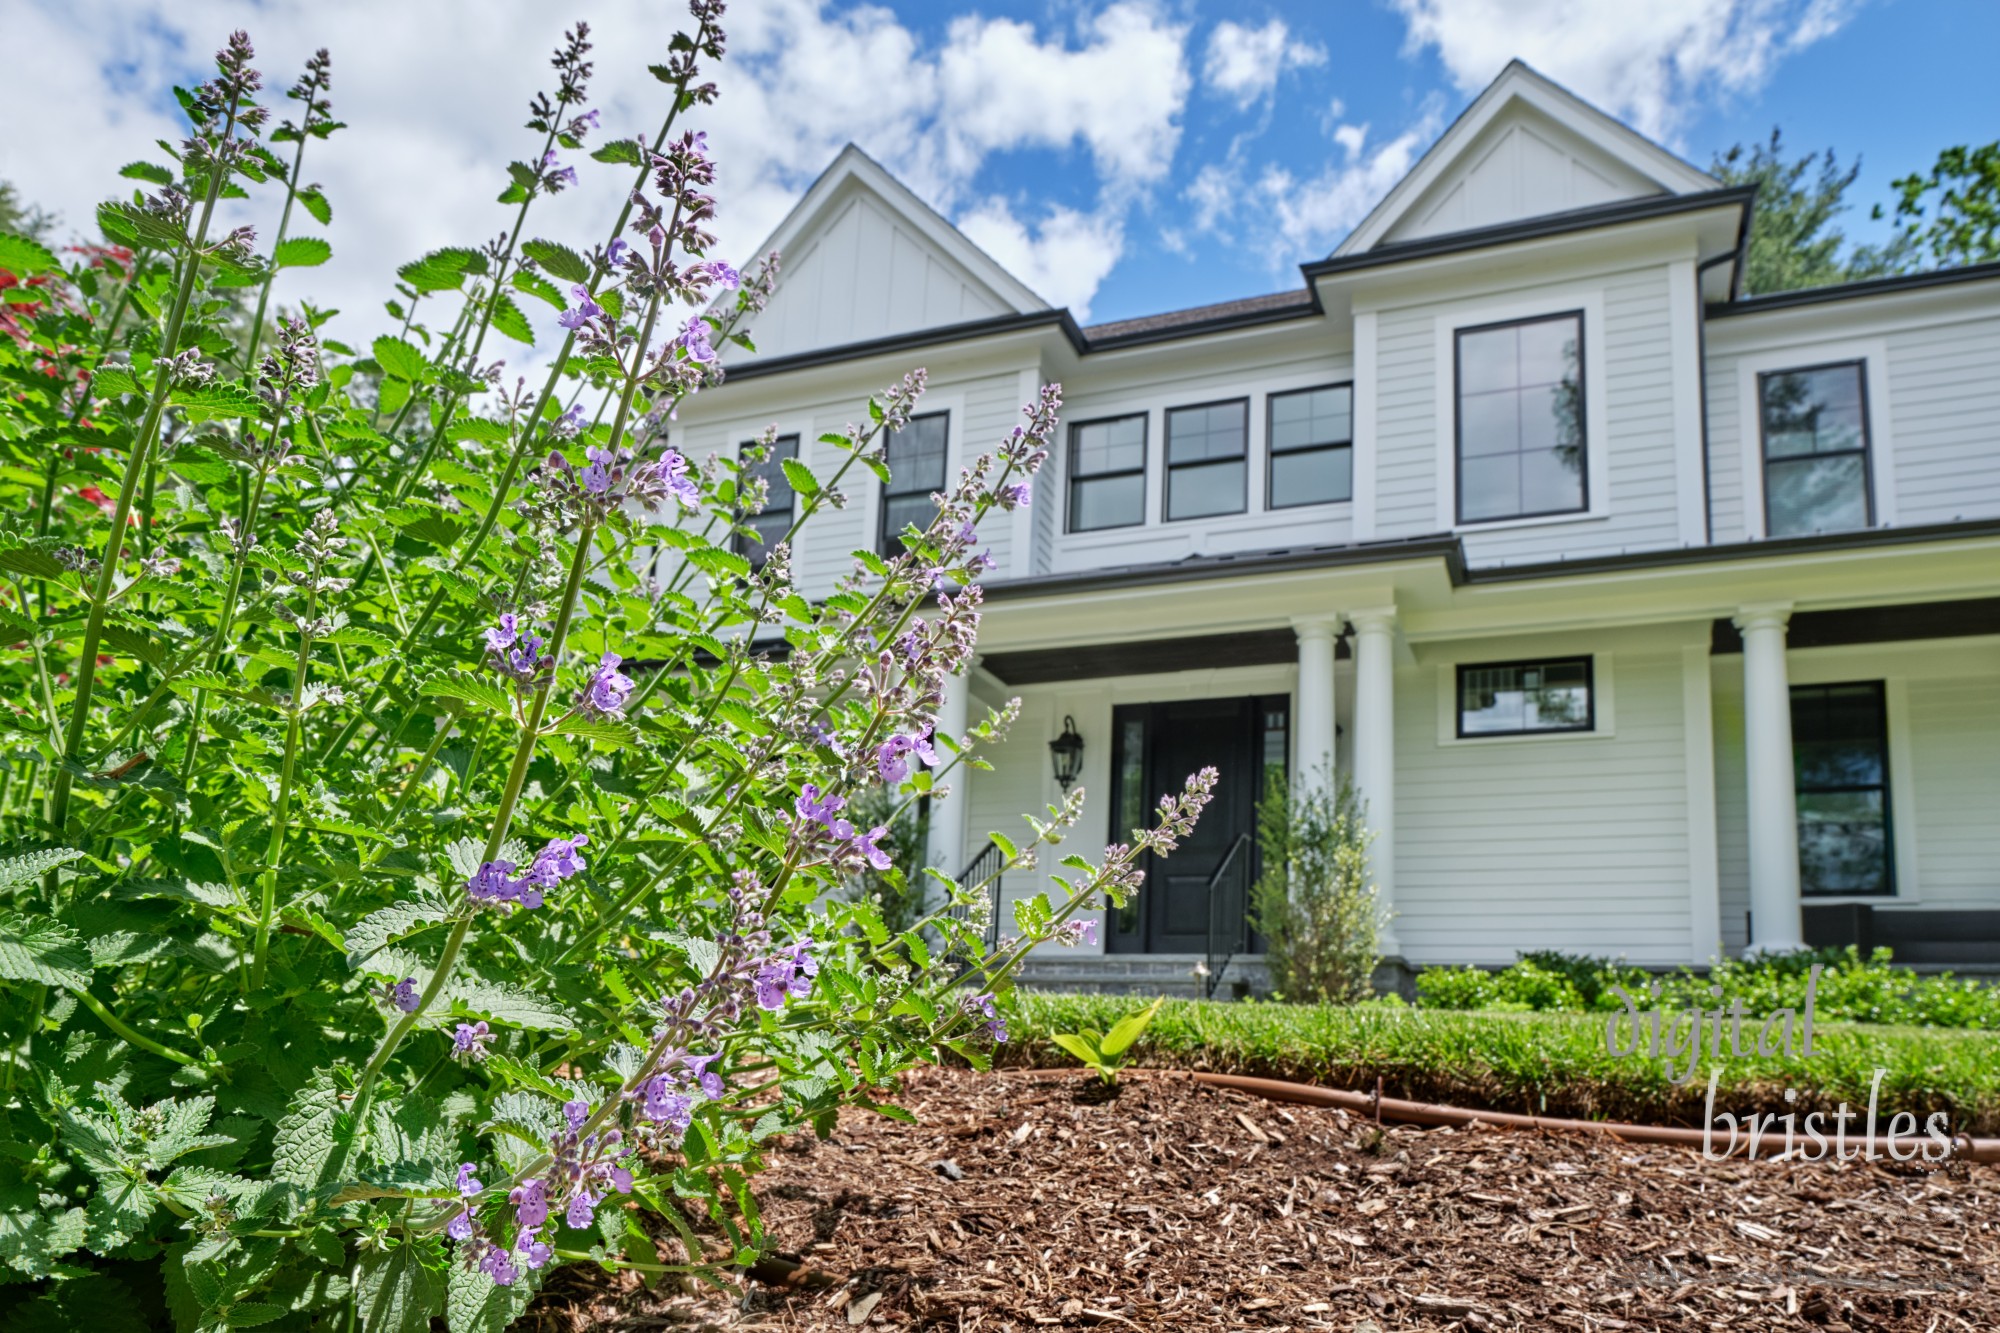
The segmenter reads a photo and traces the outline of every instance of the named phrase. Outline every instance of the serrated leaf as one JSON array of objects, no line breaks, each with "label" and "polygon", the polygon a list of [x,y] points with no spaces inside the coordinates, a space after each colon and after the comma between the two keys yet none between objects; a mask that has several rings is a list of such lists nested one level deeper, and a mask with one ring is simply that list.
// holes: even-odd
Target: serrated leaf
[{"label": "serrated leaf", "polygon": [[507,691],[492,680],[462,670],[446,670],[426,678],[419,687],[419,693],[432,697],[462,699],[503,715],[511,714],[511,701]]},{"label": "serrated leaf", "polygon": [[88,987],[92,961],[73,930],[62,922],[46,917],[35,918],[9,917],[0,920],[0,979],[33,982],[80,992]]},{"label": "serrated leaf", "polygon": [[559,288],[538,274],[528,270],[517,270],[510,282],[517,289],[532,295],[553,306],[556,310],[561,311],[567,309],[567,304]]},{"label": "serrated leaf", "polygon": [[597,741],[623,746],[637,744],[638,731],[629,723],[615,718],[587,716],[578,712],[561,719],[553,729],[553,734]]},{"label": "serrated leaf", "polygon": [[617,139],[606,143],[590,154],[591,159],[600,162],[638,166],[642,161],[640,145],[635,139]]},{"label": "serrated leaf", "polygon": [[318,223],[324,226],[330,225],[332,214],[330,203],[322,191],[315,188],[309,188],[298,191],[296,199]]},{"label": "serrated leaf", "polygon": [[502,1333],[519,1318],[535,1295],[535,1284],[530,1273],[523,1273],[511,1286],[499,1287],[484,1271],[462,1264],[452,1264],[448,1278],[446,1317],[450,1333]]},{"label": "serrated leaf", "polygon": [[216,381],[207,384],[178,386],[171,391],[170,403],[190,420],[225,418],[259,419],[265,414],[266,404],[256,393],[235,382]]},{"label": "serrated leaf", "polygon": [[346,932],[344,939],[350,967],[359,967],[370,956],[390,943],[416,932],[419,928],[440,923],[452,917],[452,907],[439,892],[428,891],[406,900],[402,900],[368,914]]},{"label": "serrated leaf", "polygon": [[0,233],[0,269],[6,269],[21,278],[59,271],[61,266],[55,255],[44,245],[30,237],[12,233]]},{"label": "serrated leaf", "polygon": [[586,261],[573,250],[559,243],[542,239],[533,239],[522,243],[520,251],[557,279],[575,283],[588,283],[591,271]]},{"label": "serrated leaf", "polygon": [[397,645],[393,640],[376,631],[356,626],[344,626],[320,641],[333,644],[366,646],[379,653],[387,654],[395,651]]},{"label": "serrated leaf", "polygon": [[449,247],[430,253],[398,269],[398,276],[420,293],[459,289],[467,276],[484,274],[487,270],[486,258],[477,250],[461,247]]},{"label": "serrated leaf", "polygon": [[809,497],[819,492],[819,485],[810,468],[795,458],[784,458],[782,462],[782,468],[788,483],[798,495]]},{"label": "serrated leaf", "polygon": [[231,1328],[254,1327],[273,1322],[290,1312],[284,1307],[264,1302],[252,1302],[233,1303],[225,1315],[225,1324]]},{"label": "serrated leaf", "polygon": [[387,375],[410,382],[420,382],[424,377],[428,364],[422,353],[408,342],[401,339],[385,335],[376,339],[372,345],[374,359]]},{"label": "serrated leaf", "polygon": [[294,1096],[284,1117],[279,1121],[273,1146],[272,1176],[276,1180],[292,1184],[306,1191],[316,1190],[325,1183],[338,1150],[341,1116],[340,1105],[331,1069],[316,1071],[310,1083]]},{"label": "serrated leaf", "polygon": [[[485,443],[506,444],[511,438],[511,431],[506,423],[482,418],[467,417],[454,420],[447,432],[448,438],[455,440],[475,439]],[[483,482],[485,477],[475,474],[472,479]],[[434,470],[443,471],[434,464]]]},{"label": "serrated leaf", "polygon": [[167,168],[155,164],[142,161],[134,161],[121,168],[119,175],[124,178],[143,180],[157,185],[172,186],[177,181],[174,173]]},{"label": "serrated leaf", "polygon": [[123,1245],[142,1229],[159,1205],[158,1190],[142,1176],[100,1181],[87,1207],[90,1246],[98,1252],[104,1253]]},{"label": "serrated leaf", "polygon": [[496,294],[493,300],[490,322],[492,328],[514,340],[529,345],[534,345],[533,329],[526,317],[510,295],[502,292]]},{"label": "serrated leaf", "polygon": [[56,538],[19,538],[12,534],[0,533],[0,569],[32,578],[58,580],[64,578],[67,572],[51,553],[58,543]]},{"label": "serrated leaf", "polygon": [[85,853],[72,848],[53,848],[20,854],[0,861],[0,889],[41,878],[47,871],[81,858]]},{"label": "serrated leaf", "polygon": [[45,1277],[63,1257],[84,1245],[88,1229],[85,1208],[77,1207],[60,1211],[0,1210],[0,1264],[30,1278]]},{"label": "serrated leaf", "polygon": [[360,1261],[357,1297],[361,1326],[371,1333],[428,1333],[431,1318],[442,1311],[445,1294],[445,1278],[425,1268],[415,1247],[405,1244],[385,1252],[378,1250],[364,1255]]},{"label": "serrated leaf", "polygon": [[324,264],[332,255],[331,245],[320,237],[289,237],[277,244],[274,249],[271,262],[275,268],[312,267]]}]

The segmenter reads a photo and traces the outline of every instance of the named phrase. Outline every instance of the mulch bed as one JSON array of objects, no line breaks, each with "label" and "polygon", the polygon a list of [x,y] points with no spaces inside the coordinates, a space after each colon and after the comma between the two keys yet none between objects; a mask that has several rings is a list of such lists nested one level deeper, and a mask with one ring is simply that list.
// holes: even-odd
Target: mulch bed
[{"label": "mulch bed", "polygon": [[528,1316],[541,1327],[800,1329],[900,1326],[956,1330],[1104,1329],[1581,1330],[1659,1329],[1946,1330],[2000,1328],[2000,1169],[1962,1165],[1926,1172],[1912,1164],[1707,1162],[1689,1150],[1637,1147],[1594,1136],[1382,1127],[1342,1111],[1279,1105],[1163,1073],[1131,1073],[1111,1097],[1081,1072],[930,1070],[912,1075],[901,1099],[918,1125],[850,1112],[827,1143],[801,1136],[779,1149],[756,1187],[780,1262],[730,1295],[674,1293],[565,1269]]}]

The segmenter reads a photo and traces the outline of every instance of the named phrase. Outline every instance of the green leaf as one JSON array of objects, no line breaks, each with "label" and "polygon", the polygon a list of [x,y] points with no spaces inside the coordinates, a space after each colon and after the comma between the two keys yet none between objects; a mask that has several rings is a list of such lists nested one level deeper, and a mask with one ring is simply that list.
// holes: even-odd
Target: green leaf
[{"label": "green leaf", "polygon": [[139,1232],[157,1209],[159,1202],[158,1191],[149,1180],[140,1176],[100,1181],[98,1190],[90,1200],[87,1210],[91,1249],[104,1254],[123,1245]]},{"label": "green leaf", "polygon": [[419,350],[404,340],[387,335],[376,339],[372,345],[373,356],[386,374],[406,381],[421,382],[428,367],[426,359]]},{"label": "green leaf", "polygon": [[398,269],[398,276],[420,293],[459,289],[467,275],[481,275],[487,272],[487,260],[478,250],[461,247],[451,247],[432,252]]},{"label": "green leaf", "polygon": [[293,1097],[286,1114],[278,1123],[273,1149],[272,1178],[312,1192],[325,1183],[338,1150],[341,1116],[340,1104],[331,1069],[323,1068],[315,1073],[310,1083]]},{"label": "green leaf", "polygon": [[0,269],[5,269],[22,278],[60,271],[60,264],[53,252],[33,238],[11,233],[0,233]]},{"label": "green leaf", "polygon": [[446,1315],[449,1333],[501,1333],[519,1318],[535,1294],[535,1284],[525,1272],[510,1287],[500,1287],[484,1272],[461,1263],[454,1263],[449,1270]]},{"label": "green leaf", "polygon": [[396,647],[395,641],[377,631],[355,626],[344,626],[319,641],[333,644],[366,646],[381,654],[393,653]]},{"label": "green leaf", "polygon": [[782,469],[789,484],[797,494],[809,497],[818,493],[820,488],[815,476],[807,466],[795,458],[784,458],[782,462]]},{"label": "green leaf", "polygon": [[10,533],[0,532],[0,569],[32,578],[62,580],[68,573],[52,553],[59,543],[58,538],[23,538]]},{"label": "green leaf", "polygon": [[218,381],[200,385],[185,385],[174,388],[170,396],[171,403],[191,420],[219,418],[238,418],[259,419],[265,414],[266,404],[256,393],[233,381]]},{"label": "green leaf", "polygon": [[618,139],[606,143],[590,154],[591,159],[600,162],[638,166],[642,161],[639,142],[632,139]]},{"label": "green leaf", "polygon": [[289,1313],[285,1307],[269,1303],[252,1301],[232,1304],[225,1316],[227,1326],[233,1328],[258,1326],[272,1322]]},{"label": "green leaf", "polygon": [[134,161],[121,168],[119,175],[125,178],[142,180],[162,186],[172,186],[177,181],[174,173],[167,168],[155,164],[142,161]]},{"label": "green leaf", "polygon": [[17,855],[0,861],[0,888],[10,887],[39,878],[49,870],[76,860],[85,854],[81,851],[69,848],[52,848]]},{"label": "green leaf", "polygon": [[575,713],[564,718],[554,727],[554,734],[581,738],[623,746],[637,744],[638,733],[631,724],[614,718],[596,717]]},{"label": "green leaf", "polygon": [[77,1207],[64,1211],[0,1210],[0,1264],[30,1278],[38,1278],[49,1274],[61,1259],[84,1244],[88,1229],[85,1208]]},{"label": "green leaf", "polygon": [[487,443],[506,444],[512,437],[507,423],[479,418],[459,418],[452,423],[447,432],[449,438],[455,440],[472,439]]},{"label": "green leaf", "polygon": [[425,696],[465,700],[504,716],[511,715],[511,700],[508,691],[490,679],[461,670],[447,670],[431,675],[420,684],[419,692]]},{"label": "green leaf", "polygon": [[574,283],[588,283],[590,276],[590,268],[586,261],[573,250],[559,243],[541,239],[533,239],[522,243],[520,251],[555,278]]},{"label": "green leaf", "polygon": [[312,267],[324,264],[332,255],[331,245],[323,239],[315,237],[290,237],[277,244],[272,255],[272,263],[275,268]]},{"label": "green leaf", "polygon": [[316,188],[308,188],[299,191],[296,196],[298,201],[316,221],[323,225],[330,225],[332,214],[330,204],[323,192]]},{"label": "green leaf", "polygon": [[567,309],[567,304],[559,288],[538,274],[522,268],[513,275],[511,282],[516,289],[533,295],[561,311]]},{"label": "green leaf", "polygon": [[147,248],[172,251],[184,247],[186,239],[185,232],[171,222],[142,208],[114,202],[100,204],[97,215],[100,228],[109,240],[135,248]]},{"label": "green leaf", "polygon": [[0,979],[34,982],[80,992],[88,987],[92,962],[70,927],[50,917],[26,918],[0,918]]},{"label": "green leaf", "polygon": [[519,307],[510,296],[503,292],[495,295],[490,324],[497,331],[519,342],[530,345],[534,343],[533,329]]},{"label": "green leaf", "polygon": [[988,836],[990,840],[1003,854],[1010,863],[1018,858],[1019,854],[1014,842],[997,832],[989,832]]},{"label": "green leaf", "polygon": [[1051,1034],[1050,1039],[1085,1065],[1092,1068],[1100,1067],[1101,1063],[1098,1051],[1091,1047],[1082,1036],[1074,1034]]},{"label": "green leaf", "polygon": [[370,956],[390,943],[416,932],[419,928],[440,923],[450,918],[453,909],[440,893],[431,890],[411,899],[396,902],[367,915],[346,932],[345,943],[350,967],[358,967]]},{"label": "green leaf", "polygon": [[1165,1003],[1165,996],[1156,999],[1146,1010],[1129,1016],[1113,1026],[1102,1042],[1100,1049],[1106,1056],[1115,1057],[1124,1053],[1143,1033]]},{"label": "green leaf", "polygon": [[424,1267],[416,1247],[405,1243],[386,1252],[378,1250],[364,1255],[359,1264],[358,1306],[361,1326],[371,1333],[428,1333],[430,1319],[444,1309],[445,1277]]}]

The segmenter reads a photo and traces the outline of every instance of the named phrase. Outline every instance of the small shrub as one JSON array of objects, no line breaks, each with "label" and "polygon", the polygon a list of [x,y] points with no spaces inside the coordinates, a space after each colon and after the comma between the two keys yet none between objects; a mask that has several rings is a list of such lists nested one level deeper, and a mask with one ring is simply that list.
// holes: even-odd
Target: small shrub
[{"label": "small shrub", "polygon": [[1367,878],[1367,849],[1370,839],[1352,783],[1321,771],[1301,792],[1292,793],[1282,774],[1273,774],[1257,809],[1260,874],[1251,892],[1250,921],[1266,938],[1266,961],[1275,990],[1294,1002],[1354,1002],[1372,995],[1372,976],[1378,960],[1377,943],[1385,918],[1376,887]]},{"label": "small shrub", "polygon": [[1105,1085],[1115,1085],[1118,1073],[1125,1065],[1124,1056],[1144,1032],[1166,1002],[1165,997],[1160,997],[1144,1010],[1121,1019],[1106,1034],[1094,1029],[1085,1029],[1078,1033],[1052,1034],[1049,1039],[1096,1072]]}]

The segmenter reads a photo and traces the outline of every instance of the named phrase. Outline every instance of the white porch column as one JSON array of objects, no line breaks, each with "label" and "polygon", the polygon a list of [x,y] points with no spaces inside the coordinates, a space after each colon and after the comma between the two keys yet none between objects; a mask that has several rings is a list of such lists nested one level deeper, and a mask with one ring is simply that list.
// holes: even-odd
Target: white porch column
[{"label": "white porch column", "polygon": [[1329,619],[1295,619],[1293,623],[1298,641],[1298,665],[1297,710],[1294,725],[1296,739],[1294,773],[1299,788],[1324,778],[1331,781],[1334,775],[1336,730],[1335,667],[1337,628],[1335,620]]},{"label": "white porch column", "polygon": [[[1370,870],[1379,889],[1379,902],[1386,913],[1394,910],[1394,649],[1395,611],[1392,606],[1348,612],[1348,619],[1354,631],[1355,692],[1353,758],[1353,773],[1358,794],[1365,804],[1364,819],[1373,836],[1369,857]],[[1392,918],[1379,937],[1378,947],[1383,957],[1400,957],[1401,949]]]},{"label": "white porch column", "polygon": [[1792,609],[1789,604],[1744,607],[1734,619],[1743,641],[1744,717],[1747,776],[1748,855],[1751,914],[1751,952],[1761,954],[1803,948],[1793,744],[1786,653],[1787,622]]},{"label": "white porch column", "polygon": [[[970,765],[959,765],[946,783],[950,793],[941,799],[934,796],[930,802],[926,854],[927,863],[954,878],[964,869],[967,858],[965,851],[970,780],[974,771]],[[970,674],[976,667],[969,661],[962,673],[945,679],[943,699],[936,718],[935,732],[959,739],[967,728]]]}]

